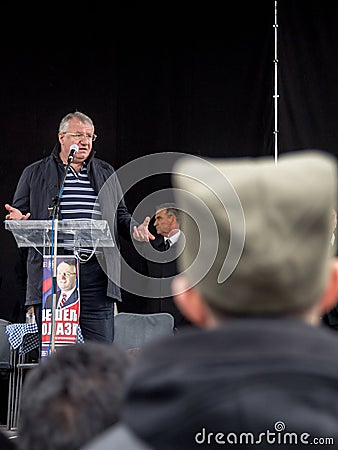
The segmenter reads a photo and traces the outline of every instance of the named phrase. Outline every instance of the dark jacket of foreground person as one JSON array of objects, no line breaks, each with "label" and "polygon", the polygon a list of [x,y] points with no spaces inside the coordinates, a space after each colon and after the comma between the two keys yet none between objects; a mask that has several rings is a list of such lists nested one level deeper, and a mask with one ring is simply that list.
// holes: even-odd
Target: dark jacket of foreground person
[{"label": "dark jacket of foreground person", "polygon": [[294,319],[239,319],[226,323],[216,330],[191,332],[152,346],[144,351],[129,380],[129,391],[122,418],[132,431],[146,443],[156,449],[220,448],[227,444],[241,443],[239,433],[247,433],[248,443],[256,443],[267,448],[281,439],[281,443],[306,444],[315,443],[317,438],[334,439],[338,444],[338,404],[335,393],[338,389],[338,339],[333,333],[324,329],[318,329]]}]

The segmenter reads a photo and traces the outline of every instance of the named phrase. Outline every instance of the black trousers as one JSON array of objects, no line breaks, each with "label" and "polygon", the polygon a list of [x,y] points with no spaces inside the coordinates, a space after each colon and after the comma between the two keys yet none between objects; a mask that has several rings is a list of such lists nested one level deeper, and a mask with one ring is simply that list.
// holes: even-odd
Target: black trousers
[{"label": "black trousers", "polygon": [[106,295],[107,289],[107,276],[94,255],[88,262],[79,264],[80,296],[80,325],[83,336],[85,340],[103,341],[109,343],[113,342],[114,318],[114,300]]}]

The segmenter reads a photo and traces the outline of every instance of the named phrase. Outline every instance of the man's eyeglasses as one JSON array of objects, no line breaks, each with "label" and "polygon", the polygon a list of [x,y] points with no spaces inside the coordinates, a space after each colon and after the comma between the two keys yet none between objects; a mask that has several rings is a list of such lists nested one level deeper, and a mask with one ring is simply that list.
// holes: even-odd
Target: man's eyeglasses
[{"label": "man's eyeglasses", "polygon": [[72,136],[75,139],[80,141],[81,140],[85,138],[93,142],[97,139],[97,135],[96,134],[92,134],[78,133],[67,132],[63,132],[64,134],[68,134]]},{"label": "man's eyeglasses", "polygon": [[57,276],[59,277],[63,277],[70,278],[76,275],[76,273],[64,272],[57,272]]}]

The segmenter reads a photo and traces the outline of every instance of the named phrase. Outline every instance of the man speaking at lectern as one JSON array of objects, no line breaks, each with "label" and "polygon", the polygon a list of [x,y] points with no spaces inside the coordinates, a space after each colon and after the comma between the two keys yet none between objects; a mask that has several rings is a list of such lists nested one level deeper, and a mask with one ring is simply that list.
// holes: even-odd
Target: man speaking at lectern
[{"label": "man speaking at lectern", "polygon": [[[81,331],[85,340],[113,342],[113,301],[121,301],[120,287],[117,282],[120,272],[119,235],[130,240],[132,235],[135,240],[153,240],[154,236],[148,231],[149,217],[147,217],[141,225],[134,221],[124,202],[119,182],[114,174],[116,170],[108,163],[95,157],[95,152],[92,147],[96,137],[92,119],[83,113],[77,111],[64,116],[59,124],[58,142],[50,155],[26,167],[19,180],[11,206],[6,203],[6,220],[46,220],[50,218],[50,207],[53,201],[58,195],[70,154],[70,149],[78,149],[74,154],[64,184],[64,189],[60,199],[60,205],[58,218],[62,220],[74,219],[79,220],[108,220],[115,247],[103,248],[102,257],[85,248],[81,250],[80,268],[79,272],[81,305],[80,320]],[[27,258],[27,284],[25,305],[27,309],[33,308],[41,334],[42,278],[42,255],[30,246]],[[105,196],[98,196],[99,192],[109,178],[109,188]]]}]

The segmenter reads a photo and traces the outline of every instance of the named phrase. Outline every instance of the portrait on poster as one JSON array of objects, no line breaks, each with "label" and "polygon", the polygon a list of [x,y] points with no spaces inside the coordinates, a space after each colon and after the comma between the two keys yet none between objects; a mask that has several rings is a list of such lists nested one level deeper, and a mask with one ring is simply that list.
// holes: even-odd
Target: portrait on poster
[{"label": "portrait on poster", "polygon": [[[44,255],[43,266],[42,305],[42,348],[49,346],[52,338],[52,328],[54,325],[54,333],[55,345],[76,343],[79,322],[80,306],[79,279],[79,266],[77,257],[61,255],[54,258]],[[56,271],[53,265],[56,264]]]}]

